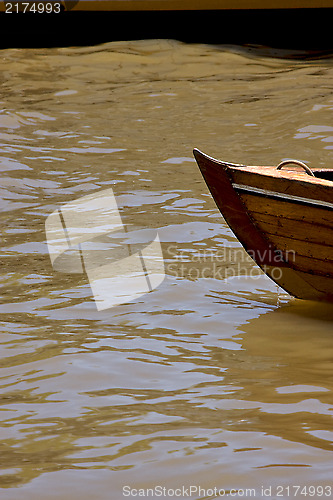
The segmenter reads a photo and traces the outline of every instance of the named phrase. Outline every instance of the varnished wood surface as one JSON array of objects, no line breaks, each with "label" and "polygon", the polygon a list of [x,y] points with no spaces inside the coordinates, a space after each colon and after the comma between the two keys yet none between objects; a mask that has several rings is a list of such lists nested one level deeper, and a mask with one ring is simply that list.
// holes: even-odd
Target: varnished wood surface
[{"label": "varnished wood surface", "polygon": [[[300,9],[314,9],[333,8],[333,0],[271,0],[268,2],[264,0],[59,0],[59,2],[65,10],[82,11],[107,11],[111,12],[122,11],[184,11],[207,10],[267,10]],[[42,3],[46,4],[50,0],[39,0],[37,3],[32,0],[28,0],[28,3],[33,4]],[[0,2],[0,11],[5,12],[7,2]],[[19,5],[20,11],[24,6]],[[13,4],[20,3],[12,1]]]},{"label": "varnished wood surface", "polygon": [[81,10],[134,11],[173,10],[229,10],[252,9],[281,9],[302,8],[329,8],[333,7],[333,0],[270,0],[269,2],[266,0],[93,0],[65,1],[61,0],[63,4],[73,4],[73,10]]},{"label": "varnished wood surface", "polygon": [[[208,186],[223,216],[239,240],[261,268],[277,283],[292,295],[308,299],[333,301],[333,181],[316,178],[294,168],[279,170],[274,167],[249,167],[225,163],[195,152],[196,159]],[[283,262],[279,262],[275,257],[262,258],[264,250],[272,255],[272,250],[283,257]]]}]

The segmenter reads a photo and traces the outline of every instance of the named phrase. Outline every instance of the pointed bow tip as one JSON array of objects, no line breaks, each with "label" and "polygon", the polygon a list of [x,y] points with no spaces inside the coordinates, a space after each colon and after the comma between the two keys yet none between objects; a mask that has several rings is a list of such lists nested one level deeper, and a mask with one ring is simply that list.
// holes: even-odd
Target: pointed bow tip
[{"label": "pointed bow tip", "polygon": [[202,158],[206,156],[203,152],[196,148],[193,149],[193,154],[195,158],[195,159]]}]

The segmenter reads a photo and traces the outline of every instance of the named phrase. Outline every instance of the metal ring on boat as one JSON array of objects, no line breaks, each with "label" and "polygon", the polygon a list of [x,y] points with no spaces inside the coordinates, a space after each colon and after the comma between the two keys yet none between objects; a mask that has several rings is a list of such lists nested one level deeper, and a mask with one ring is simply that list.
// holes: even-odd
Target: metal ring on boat
[{"label": "metal ring on boat", "polygon": [[300,166],[303,168],[304,168],[308,175],[313,176],[315,176],[311,169],[304,163],[302,161],[296,160],[284,160],[277,166],[277,170],[279,170],[284,166],[288,164],[295,164]]}]

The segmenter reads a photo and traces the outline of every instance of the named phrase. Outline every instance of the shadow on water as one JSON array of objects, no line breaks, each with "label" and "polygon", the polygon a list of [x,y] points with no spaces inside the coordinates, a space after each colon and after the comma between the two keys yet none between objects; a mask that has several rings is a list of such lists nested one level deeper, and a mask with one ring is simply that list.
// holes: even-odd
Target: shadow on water
[{"label": "shadow on water", "polygon": [[192,11],[100,12],[63,11],[59,14],[38,15],[31,13],[7,15],[3,13],[0,14],[3,20],[0,41],[0,48],[41,47],[50,47],[74,45],[91,45],[122,40],[157,39],[173,39],[185,42],[196,43],[231,44],[244,45],[248,44],[261,45],[289,50],[283,53],[282,57],[302,58],[317,57],[330,54],[333,49],[331,32],[333,9],[319,8],[317,9],[291,9]]},{"label": "shadow on water", "polygon": [[290,442],[296,442],[332,451],[331,413],[332,395],[332,378],[328,375],[332,372],[333,340],[329,326],[333,319],[333,308],[331,304],[318,303],[293,299],[291,302],[264,314],[239,327],[242,332],[242,350],[237,352],[237,358],[225,375],[224,383],[231,384],[235,381],[242,387],[238,393],[238,398],[246,401],[248,405],[252,401],[253,405],[244,409],[242,415],[242,425],[246,430],[259,431],[278,436]]}]

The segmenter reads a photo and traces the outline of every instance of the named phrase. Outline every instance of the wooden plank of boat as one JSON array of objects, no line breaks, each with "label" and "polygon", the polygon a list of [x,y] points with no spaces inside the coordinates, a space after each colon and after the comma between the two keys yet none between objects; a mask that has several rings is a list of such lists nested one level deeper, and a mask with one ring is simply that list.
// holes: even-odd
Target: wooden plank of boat
[{"label": "wooden plank of boat", "polygon": [[229,226],[245,249],[258,265],[280,286],[293,296],[305,299],[333,302],[333,169],[310,169],[303,162],[292,160],[283,162],[277,167],[266,167],[248,166],[223,162],[210,157],[195,149],[194,155],[208,187],[219,209]]},{"label": "wooden plank of boat", "polygon": [[[203,10],[207,11],[212,10],[267,10],[300,9],[322,9],[333,8],[333,0],[271,0],[268,2],[265,0],[62,0],[49,2],[51,0],[28,0],[25,2],[12,0],[7,2],[0,2],[0,12],[14,13],[17,12],[33,12],[38,13],[59,12],[57,7],[49,7],[53,4],[60,4],[65,11],[121,11],[126,12],[130,11],[134,12],[143,11],[198,11]],[[48,7],[43,8],[43,5]]]},{"label": "wooden plank of boat", "polygon": [[278,9],[301,8],[328,8],[333,7],[333,0],[271,0],[268,2],[265,0],[125,0],[82,0],[77,2],[76,10],[163,10],[217,10],[262,9]]},{"label": "wooden plank of boat", "polygon": [[270,0],[268,3],[267,0],[85,0],[73,1],[60,0],[63,5],[71,10],[110,11],[138,11],[179,10],[233,10],[264,9],[321,8],[333,8],[333,0]]}]

